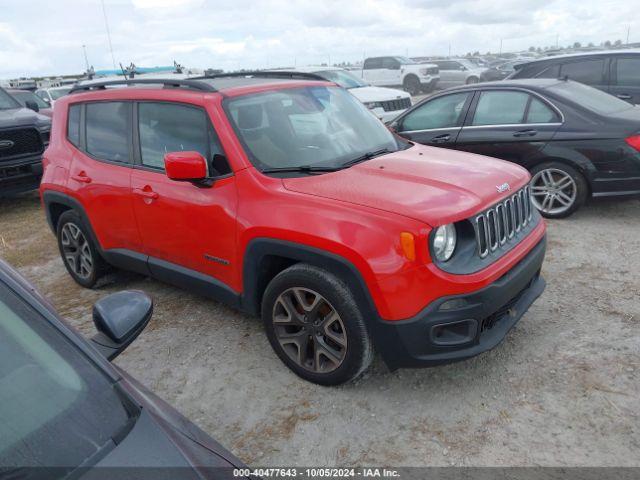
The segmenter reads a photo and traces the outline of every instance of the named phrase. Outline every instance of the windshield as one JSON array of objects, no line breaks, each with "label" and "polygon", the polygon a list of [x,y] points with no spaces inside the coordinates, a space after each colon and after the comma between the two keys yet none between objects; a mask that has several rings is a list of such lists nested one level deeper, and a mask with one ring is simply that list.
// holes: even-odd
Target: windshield
[{"label": "windshield", "polygon": [[395,57],[402,65],[409,64],[417,64],[414,61],[406,57],[400,56],[399,57]]},{"label": "windshield", "polygon": [[5,467],[66,467],[66,471],[56,471],[61,477],[83,463],[90,464],[100,451],[113,446],[113,439],[126,433],[132,424],[131,408],[123,398],[110,379],[105,375],[62,334],[6,287],[0,284],[0,466]]},{"label": "windshield", "polygon": [[548,90],[587,109],[599,114],[605,115],[633,108],[631,104],[602,91],[577,82],[563,81],[549,87]]},{"label": "windshield", "polygon": [[347,89],[363,87],[370,85],[352,74],[346,71],[342,70],[328,70],[326,71],[319,71],[315,73],[330,81],[334,82],[340,86]]},{"label": "windshield", "polygon": [[458,59],[460,60],[455,60],[457,61],[462,65],[468,69],[478,69],[478,65],[466,59]]},{"label": "windshield", "polygon": [[67,87],[69,88],[58,88],[49,90],[50,95],[53,100],[57,100],[63,96],[67,95],[70,91],[72,87]]},{"label": "windshield", "polygon": [[395,151],[401,148],[395,137],[367,108],[344,89],[337,87],[306,87],[295,89],[279,90],[233,98],[227,101],[228,113],[237,133],[247,150],[254,165],[261,170],[276,168],[285,168],[309,166],[338,167],[367,153],[383,150]]},{"label": "windshield", "polygon": [[11,109],[20,108],[20,104],[7,93],[7,92],[0,88],[0,109]]},{"label": "windshield", "polygon": [[37,104],[40,109],[45,109],[50,108],[50,105],[48,104],[42,99],[33,93],[26,91],[16,91],[11,93],[11,94],[22,106],[26,106],[26,101],[31,101]]}]

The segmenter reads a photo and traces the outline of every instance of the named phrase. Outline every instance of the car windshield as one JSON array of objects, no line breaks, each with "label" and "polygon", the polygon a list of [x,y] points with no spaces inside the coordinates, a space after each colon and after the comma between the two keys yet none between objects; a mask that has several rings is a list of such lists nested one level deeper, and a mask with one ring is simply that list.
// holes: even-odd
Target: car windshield
[{"label": "car windshield", "polygon": [[477,69],[478,67],[478,65],[466,59],[460,59],[455,61],[459,62],[462,65],[468,69]]},{"label": "car windshield", "polygon": [[25,91],[16,91],[10,93],[22,106],[26,106],[26,101],[31,101],[37,104],[40,109],[45,109],[50,108],[50,105],[46,103],[43,99],[31,92]]},{"label": "car windshield", "polygon": [[354,88],[365,87],[370,85],[352,74],[346,71],[342,70],[328,70],[326,71],[319,71],[315,73],[330,81],[334,82],[344,88],[349,89]]},{"label": "car windshield", "polygon": [[20,104],[13,98],[7,92],[0,88],[0,110],[20,108]]},{"label": "car windshield", "polygon": [[597,89],[588,86],[581,83],[569,81],[563,81],[547,88],[548,90],[564,98],[598,114],[606,115],[630,109],[632,105],[614,96]]},{"label": "car windshield", "polygon": [[383,150],[394,151],[405,147],[367,108],[344,89],[337,87],[314,86],[301,88],[277,90],[227,99],[228,112],[237,133],[247,150],[254,165],[261,170],[312,166],[316,167],[339,168],[366,154]]},{"label": "car windshield", "polygon": [[402,56],[395,57],[395,59],[399,61],[401,65],[407,65],[416,64],[416,62],[406,57]]},{"label": "car windshield", "polygon": [[50,95],[53,100],[57,100],[63,96],[67,95],[70,91],[72,87],[67,87],[69,88],[58,88],[49,90]]},{"label": "car windshield", "polygon": [[108,377],[104,374],[59,331],[9,289],[0,283],[0,465],[10,468],[31,467],[62,467],[53,476],[64,477],[75,467],[92,464],[114,445],[112,438],[120,438],[128,432],[138,414],[137,410]]}]

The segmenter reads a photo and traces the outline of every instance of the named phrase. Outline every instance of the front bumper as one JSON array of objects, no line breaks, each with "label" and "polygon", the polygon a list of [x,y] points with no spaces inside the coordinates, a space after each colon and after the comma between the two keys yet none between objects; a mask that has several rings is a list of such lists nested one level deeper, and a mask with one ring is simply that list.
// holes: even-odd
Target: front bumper
[{"label": "front bumper", "polygon": [[37,189],[39,186],[43,171],[41,154],[18,161],[0,163],[0,197]]},{"label": "front bumper", "polygon": [[544,237],[516,266],[491,285],[473,293],[440,298],[432,303],[412,319],[393,322],[378,319],[372,329],[375,345],[390,369],[434,366],[463,360],[492,349],[500,343],[544,290],[546,284],[540,273],[546,250],[546,240]]}]

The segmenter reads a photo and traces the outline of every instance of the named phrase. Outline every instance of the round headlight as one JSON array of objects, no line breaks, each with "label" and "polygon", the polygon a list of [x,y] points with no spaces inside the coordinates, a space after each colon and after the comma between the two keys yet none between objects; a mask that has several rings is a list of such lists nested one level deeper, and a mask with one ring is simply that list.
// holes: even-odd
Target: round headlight
[{"label": "round headlight", "polygon": [[437,260],[445,262],[449,260],[454,253],[457,241],[457,236],[455,226],[452,224],[449,224],[438,227],[433,238],[433,249]]}]

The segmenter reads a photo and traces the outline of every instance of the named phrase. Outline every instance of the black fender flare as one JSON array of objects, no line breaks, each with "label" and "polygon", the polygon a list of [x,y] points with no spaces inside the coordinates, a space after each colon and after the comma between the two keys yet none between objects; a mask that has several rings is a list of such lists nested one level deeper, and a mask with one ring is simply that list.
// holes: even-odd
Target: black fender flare
[{"label": "black fender flare", "polygon": [[42,199],[45,211],[47,222],[54,234],[57,234],[55,222],[52,215],[53,214],[52,207],[53,204],[58,204],[63,205],[77,212],[80,216],[85,226],[89,231],[92,240],[99,251],[103,255],[103,250],[100,244],[87,214],[81,203],[70,195],[55,191],[45,191],[42,195]]}]

